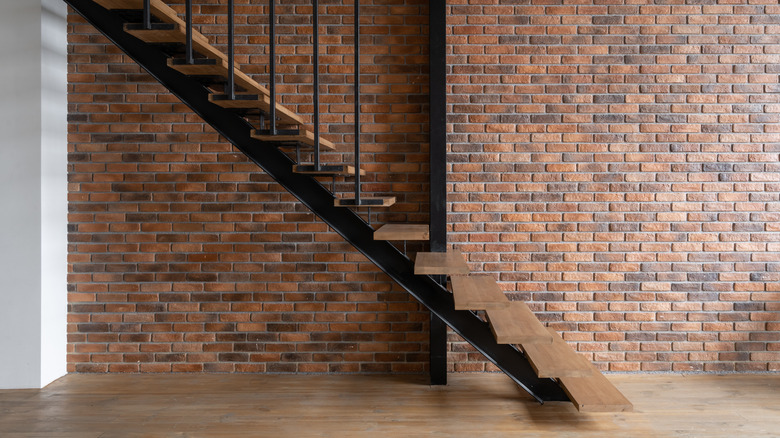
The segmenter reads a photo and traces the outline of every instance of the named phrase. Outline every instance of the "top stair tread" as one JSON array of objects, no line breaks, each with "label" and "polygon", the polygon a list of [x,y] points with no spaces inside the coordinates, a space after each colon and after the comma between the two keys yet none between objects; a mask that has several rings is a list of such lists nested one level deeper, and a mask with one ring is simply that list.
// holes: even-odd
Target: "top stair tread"
[{"label": "top stair tread", "polygon": [[[173,42],[184,43],[186,36],[186,22],[179,17],[177,12],[161,0],[151,0],[151,12],[153,16],[164,22],[177,25],[175,30],[131,30],[130,33],[146,42]],[[228,69],[228,59],[227,55],[210,44],[208,38],[197,30],[193,28],[193,50],[207,57],[219,61],[214,65],[199,65],[195,66],[181,65],[174,66],[171,61],[168,65],[184,74],[212,76],[222,76],[227,77]],[[235,83],[251,93],[266,96],[271,96],[269,90],[235,67]],[[143,0],[94,0],[99,4],[107,9],[117,9],[124,10],[143,9]],[[280,119],[283,123],[294,124],[303,124],[301,117],[277,103]],[[171,39],[174,41],[165,41]]]},{"label": "top stair tread", "polygon": [[[161,0],[150,0],[151,14],[155,17],[164,22],[176,24],[185,25],[184,21],[180,19],[177,12]],[[143,0],[93,0],[98,4],[107,9],[127,10],[144,9]]]},{"label": "top stair tread", "polygon": [[396,224],[385,224],[376,230],[374,232],[374,240],[401,241],[426,241],[430,239],[429,226],[425,224],[406,224],[398,223]]},{"label": "top stair tread", "polygon": [[510,302],[493,277],[489,275],[472,275],[470,276],[453,276],[451,279],[451,285],[456,310],[474,310],[503,309],[510,306]]},{"label": "top stair tread", "polygon": [[470,271],[463,255],[460,251],[453,250],[446,252],[423,252],[417,253],[414,272],[417,275],[468,275]]},{"label": "top stair tread", "polygon": [[580,413],[581,412],[628,412],[633,411],[633,404],[598,370],[591,363],[587,364],[592,368],[592,375],[585,377],[561,377],[559,380],[564,390]]},{"label": "top stair tread", "polygon": [[548,327],[548,331],[552,337],[552,343],[548,344],[538,343],[531,343],[521,344],[530,364],[540,378],[581,377],[587,377],[592,375],[593,368],[587,360],[576,352],[553,330]]},{"label": "top stair tread", "polygon": [[511,301],[508,306],[501,308],[491,308],[486,310],[488,320],[494,335],[499,344],[522,344],[524,345],[536,343],[551,344],[553,341],[553,337],[524,302],[516,301]]}]

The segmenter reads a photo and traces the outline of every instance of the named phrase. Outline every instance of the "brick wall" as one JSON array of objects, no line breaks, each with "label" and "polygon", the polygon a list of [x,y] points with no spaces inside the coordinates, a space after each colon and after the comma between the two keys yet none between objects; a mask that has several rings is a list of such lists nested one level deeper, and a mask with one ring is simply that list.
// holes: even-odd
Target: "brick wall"
[{"label": "brick wall", "polygon": [[[478,1],[449,0],[450,163],[451,243],[468,253],[472,270],[494,273],[512,298],[530,300],[539,316],[603,369],[622,371],[763,371],[780,369],[780,138],[780,7],[776,1],[630,1],[590,2],[485,0]],[[469,349],[456,343],[454,347],[465,358]]]},{"label": "brick wall", "polygon": [[[449,0],[450,243],[467,254],[473,271],[494,273],[511,298],[527,300],[537,314],[602,369],[621,371],[765,371],[780,369],[780,165],[780,11],[776,2],[670,2],[642,5],[619,0],[605,4],[568,5],[558,1]],[[70,371],[422,372],[427,358],[427,313],[169,94],[77,16],[70,15],[70,264],[69,361]],[[364,139],[368,192],[400,194],[400,204],[373,218],[374,222],[427,220],[427,50],[426,1],[364,1]],[[352,143],[350,66],[351,2],[322,2],[325,133],[347,151]],[[312,110],[307,21],[291,14],[311,12],[301,0],[280,5],[281,101],[307,116]],[[263,84],[267,82],[264,38],[238,36],[238,61]],[[452,336],[450,358],[453,371],[492,370],[472,348]],[[264,33],[264,9],[255,0],[237,1],[239,34]],[[224,34],[224,17],[198,16],[202,32]],[[196,15],[220,12],[214,5],[196,2]],[[331,155],[329,160],[352,160],[348,153]]]},{"label": "brick wall", "polygon": [[[160,372],[177,371],[268,372],[422,372],[427,362],[427,312],[282,189],[79,17],[71,13],[69,33],[70,101],[69,370],[79,372]],[[374,214],[373,221],[427,221],[427,212],[427,114],[427,26],[425,2],[364,2],[363,99],[365,191],[396,194],[400,202],[386,213]],[[349,152],[352,144],[351,45],[352,3],[323,2],[321,21],[322,106],[324,135]],[[308,1],[286,1],[279,8],[280,100],[306,117],[311,115],[311,46],[306,45],[311,31]],[[267,83],[265,10],[255,1],[236,1],[237,60],[262,83]],[[224,8],[194,1],[200,31],[216,37],[221,49],[226,45]],[[352,160],[351,153],[324,155],[326,161]],[[351,191],[350,183],[340,183],[337,190]],[[169,3],[181,10],[182,1]]]}]

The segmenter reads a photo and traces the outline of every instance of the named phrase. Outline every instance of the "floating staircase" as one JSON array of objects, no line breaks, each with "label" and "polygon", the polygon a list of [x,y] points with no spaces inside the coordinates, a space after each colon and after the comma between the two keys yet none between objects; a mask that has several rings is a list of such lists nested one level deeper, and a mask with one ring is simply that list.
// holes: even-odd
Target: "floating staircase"
[{"label": "floating staircase", "polygon": [[[540,402],[571,400],[580,411],[629,411],[632,405],[595,367],[569,347],[557,333],[544,327],[525,303],[509,301],[493,278],[486,275],[472,275],[461,252],[418,252],[414,263],[389,242],[396,241],[428,241],[431,232],[425,224],[384,224],[375,230],[359,215],[358,208],[388,208],[396,202],[393,196],[360,195],[359,191],[354,196],[332,193],[314,178],[321,176],[336,176],[359,179],[365,172],[359,167],[359,153],[356,149],[356,165],[333,163],[304,164],[292,158],[281,149],[293,144],[298,152],[304,147],[327,150],[335,149],[334,144],[319,136],[316,124],[313,131],[306,128],[302,117],[274,101],[273,85],[267,89],[242,72],[232,60],[232,53],[226,55],[212,46],[207,37],[191,27],[192,20],[182,20],[177,12],[159,0],[64,0],[247,156],[351,244]],[[431,276],[448,276],[451,292]],[[238,90],[224,88],[226,81]]]}]

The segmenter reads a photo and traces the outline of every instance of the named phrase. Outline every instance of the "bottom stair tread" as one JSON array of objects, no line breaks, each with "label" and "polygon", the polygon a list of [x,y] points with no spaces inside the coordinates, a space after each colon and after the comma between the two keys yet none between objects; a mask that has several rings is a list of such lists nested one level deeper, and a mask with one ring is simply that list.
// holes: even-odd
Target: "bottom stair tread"
[{"label": "bottom stair tread", "polygon": [[587,377],[562,377],[558,379],[562,387],[580,413],[581,412],[628,412],[633,411],[633,405],[606,377],[591,364],[587,364],[592,368],[592,374]]}]

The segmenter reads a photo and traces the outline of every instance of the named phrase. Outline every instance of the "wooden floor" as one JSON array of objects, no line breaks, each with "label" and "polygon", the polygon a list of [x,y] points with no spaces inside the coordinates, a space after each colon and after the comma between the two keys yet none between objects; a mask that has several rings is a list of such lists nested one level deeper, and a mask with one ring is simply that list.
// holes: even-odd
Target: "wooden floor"
[{"label": "wooden floor", "polygon": [[613,375],[608,378],[634,403],[635,412],[616,414],[581,414],[569,403],[536,404],[502,374],[455,374],[447,387],[430,387],[421,376],[203,375],[69,375],[40,390],[20,390],[0,391],[0,436],[4,438],[21,437],[305,437],[309,436],[338,437],[580,437],[780,437],[780,375]]}]

